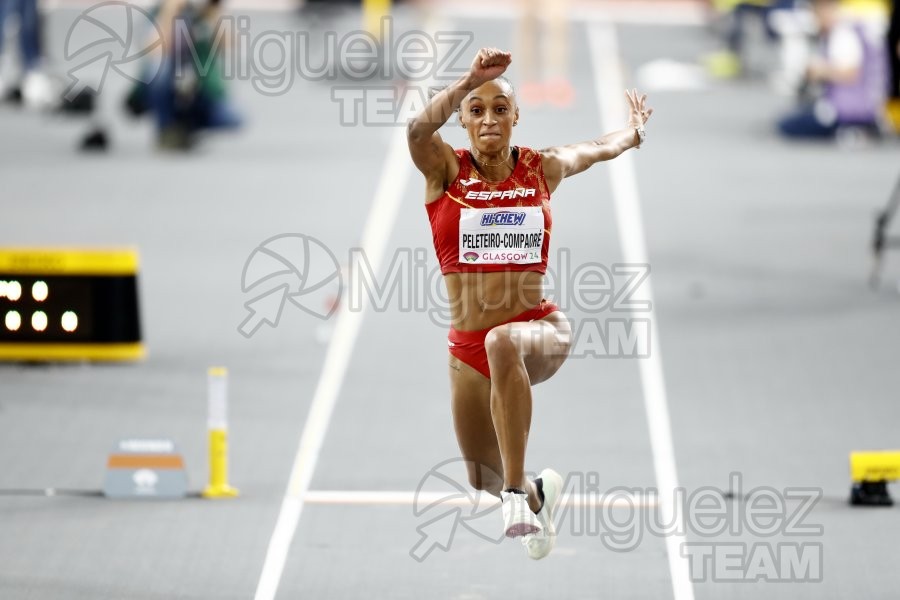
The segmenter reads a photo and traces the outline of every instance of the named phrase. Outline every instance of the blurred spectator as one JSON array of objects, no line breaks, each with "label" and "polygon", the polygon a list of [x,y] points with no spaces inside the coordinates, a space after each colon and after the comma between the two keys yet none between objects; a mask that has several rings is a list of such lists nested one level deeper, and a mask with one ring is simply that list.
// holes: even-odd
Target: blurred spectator
[{"label": "blurred spectator", "polygon": [[0,54],[4,48],[4,37],[7,19],[11,16],[17,17],[19,26],[18,39],[20,51],[21,82],[6,84],[0,79],[0,95],[16,101],[24,100],[26,106],[37,108],[47,108],[58,102],[58,90],[50,78],[40,71],[42,56],[41,22],[36,0],[0,0]]},{"label": "blurred spectator", "polygon": [[[229,103],[221,72],[221,58],[213,55],[215,30],[221,13],[218,0],[208,0],[207,4],[197,9],[185,4],[185,0],[165,0],[161,8],[159,19],[160,30],[164,32],[164,56],[160,72],[150,85],[147,94],[148,107],[156,119],[160,147],[174,149],[186,149],[192,146],[198,132],[211,129],[232,129],[240,126],[241,120]],[[174,27],[177,19],[187,26],[182,30],[191,38],[183,42],[180,54],[174,40],[181,33]],[[208,64],[212,67],[205,73],[200,73],[199,66]],[[197,53],[198,65],[189,48],[194,48]]]},{"label": "blurred spectator", "polygon": [[827,138],[833,136],[842,129],[877,133],[879,119],[884,103],[886,61],[881,42],[876,43],[862,26],[843,15],[838,0],[813,0],[813,9],[819,28],[818,51],[812,56],[806,71],[807,92],[800,108],[780,120],[778,126],[781,133],[789,137]]},{"label": "blurred spectator", "polygon": [[769,41],[776,41],[780,31],[773,26],[772,17],[776,11],[785,12],[794,10],[797,4],[797,0],[712,0],[713,8],[726,17],[725,34],[726,49],[706,57],[707,67],[713,76],[727,78],[739,76],[746,71],[747,31],[752,20],[760,22]]},{"label": "blurred spectator", "polygon": [[349,8],[361,6],[361,0],[300,0],[299,9],[301,18],[308,21],[312,29],[324,29],[329,27],[339,18],[343,16],[347,13]]},{"label": "blurred spectator", "polygon": [[[137,83],[126,100],[126,106],[134,117],[149,113],[156,121],[159,146],[164,149],[190,149],[194,144],[198,133],[205,130],[234,129],[241,125],[242,119],[230,104],[222,75],[222,60],[215,52],[224,48],[215,45],[216,31],[221,13],[218,0],[208,0],[197,6],[185,0],[164,0],[155,12],[157,25],[162,35],[162,60],[158,74],[147,84]],[[105,132],[95,131],[85,139],[82,146],[87,150],[106,146]],[[230,43],[226,34],[224,44]],[[176,36],[184,36],[176,43]],[[104,138],[97,144],[98,137]]]},{"label": "blurred spectator", "polygon": [[[520,76],[522,81],[518,94],[519,100],[526,106],[537,106],[545,102],[561,108],[570,107],[574,101],[574,88],[569,78],[568,70],[569,56],[568,23],[568,0],[522,0],[523,16],[519,22],[517,55],[521,69]],[[545,27],[547,31],[546,38],[540,34]]]}]

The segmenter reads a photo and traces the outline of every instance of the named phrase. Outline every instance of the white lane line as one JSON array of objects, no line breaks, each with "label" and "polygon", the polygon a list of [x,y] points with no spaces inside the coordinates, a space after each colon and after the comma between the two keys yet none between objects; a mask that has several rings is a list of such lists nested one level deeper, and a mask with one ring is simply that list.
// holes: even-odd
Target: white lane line
[{"label": "white lane line", "polygon": [[[650,318],[650,357],[638,360],[641,377],[660,502],[661,522],[676,524],[666,537],[668,561],[675,600],[694,600],[687,556],[681,554],[685,541],[684,535],[673,533],[682,530],[683,514],[673,501],[678,483],[656,314],[653,306],[652,277],[648,277],[633,298],[650,302],[650,312],[639,316]],[[601,121],[606,129],[619,129],[627,115],[624,98],[625,87],[615,27],[607,22],[596,22],[588,26],[588,33]],[[649,265],[640,200],[633,160],[633,150],[608,163],[624,262],[631,264]]]},{"label": "white lane line", "polygon": [[[473,493],[473,498],[462,494],[448,496],[447,492],[427,491],[366,491],[344,490],[309,490],[304,496],[305,504],[364,506],[428,506],[437,502],[442,505],[485,508],[499,504],[499,499],[488,494],[480,495]],[[564,506],[581,507],[585,506],[592,507],[653,508],[658,506],[658,499],[653,495],[646,495],[598,494],[566,494],[561,497],[560,504]]]},{"label": "white lane line", "polygon": [[[359,310],[351,310],[345,301],[338,310],[336,324],[308,415],[301,435],[288,486],[268,548],[264,565],[255,595],[255,600],[273,600],[277,591],[290,547],[330,421],[368,304],[364,296]],[[378,273],[410,175],[411,163],[408,153],[405,128],[397,127],[392,137],[378,187],[373,199],[360,245],[369,261],[373,272]]]}]

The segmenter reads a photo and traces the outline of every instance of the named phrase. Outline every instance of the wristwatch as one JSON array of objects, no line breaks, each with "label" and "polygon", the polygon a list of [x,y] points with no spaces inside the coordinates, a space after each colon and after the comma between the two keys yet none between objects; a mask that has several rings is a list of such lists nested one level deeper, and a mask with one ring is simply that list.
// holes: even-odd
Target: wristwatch
[{"label": "wristwatch", "polygon": [[636,148],[639,149],[646,139],[646,132],[644,127],[642,125],[635,127],[635,131],[639,138],[639,142]]}]

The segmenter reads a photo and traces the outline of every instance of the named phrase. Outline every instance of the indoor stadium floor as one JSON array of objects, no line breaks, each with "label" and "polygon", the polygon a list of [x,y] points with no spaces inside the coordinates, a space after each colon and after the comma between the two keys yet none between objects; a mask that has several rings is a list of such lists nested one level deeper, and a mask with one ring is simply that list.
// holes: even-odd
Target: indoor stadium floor
[{"label": "indoor stadium floor", "polygon": [[[896,139],[857,149],[780,141],[773,120],[789,105],[759,78],[648,92],[653,109],[646,146],[567,181],[554,193],[553,257],[566,257],[548,291],[574,323],[576,352],[554,378],[536,387],[527,469],[558,469],[587,504],[562,513],[557,547],[545,561],[529,561],[517,540],[500,541],[500,512],[450,499],[468,488],[453,435],[439,282],[419,175],[408,160],[403,126],[343,126],[331,84],[297,80],[285,94],[266,97],[243,80],[231,89],[248,122],[241,133],[210,137],[191,155],[155,152],[150,124],[114,115],[110,153],[90,156],[74,151],[85,121],[0,107],[0,239],[4,246],[133,246],[140,252],[140,302],[148,358],[132,365],[2,365],[0,373],[0,599],[66,599],[385,598],[563,598],[788,599],[893,598],[899,585],[899,510],[849,507],[849,451],[898,447],[900,331],[900,253],[887,254],[882,286],[868,287],[873,222],[900,176]],[[591,139],[624,124],[603,117],[623,103],[622,87],[648,87],[640,67],[660,58],[691,64],[716,45],[708,30],[687,19],[656,23],[643,12],[641,18],[606,21],[580,18],[571,25],[571,78],[577,95],[571,109],[523,108],[513,143],[537,148]],[[275,328],[265,323],[249,338],[239,332],[253,295],[241,291],[244,268],[255,249],[281,234],[300,234],[324,244],[346,268],[353,248],[364,248],[379,280],[398,282],[392,292],[354,309],[348,293],[328,323],[288,303]],[[186,462],[191,491],[200,492],[207,478],[206,371],[213,364],[229,368],[230,480],[241,492],[232,500],[114,501],[101,497],[106,457],[122,437],[174,439]],[[580,264],[634,265],[646,256],[652,274],[636,295],[652,299],[652,312],[601,310],[580,303],[570,277]],[[674,484],[690,494],[709,487],[723,495],[730,528],[720,535],[661,536],[650,524]],[[512,22],[501,13],[483,18],[474,11],[434,17],[436,30],[474,32],[463,67],[481,45],[514,48]],[[609,339],[590,338],[589,329],[638,318],[649,324],[649,359],[630,356]],[[763,488],[786,500],[784,515],[798,520],[764,533],[744,522],[767,508],[753,501]],[[301,25],[291,13],[250,12],[253,31],[295,29]],[[58,8],[49,19],[54,56],[78,11]],[[110,75],[102,101],[116,108],[127,83]],[[611,508],[601,493],[629,489],[634,504]],[[414,504],[419,489],[447,500],[441,507]],[[773,561],[748,574],[747,559],[769,551]],[[450,124],[444,138],[456,147],[467,144],[461,129]],[[778,560],[799,549],[803,562]],[[427,256],[427,268],[415,269],[415,256]]]}]

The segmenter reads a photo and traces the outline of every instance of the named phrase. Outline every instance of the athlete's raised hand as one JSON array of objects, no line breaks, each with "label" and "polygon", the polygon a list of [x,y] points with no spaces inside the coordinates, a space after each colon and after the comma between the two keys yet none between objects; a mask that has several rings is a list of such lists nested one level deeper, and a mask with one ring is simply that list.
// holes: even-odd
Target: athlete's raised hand
[{"label": "athlete's raised hand", "polygon": [[470,69],[471,82],[473,87],[477,87],[488,81],[492,80],[504,73],[512,61],[511,53],[502,51],[496,48],[482,48],[478,53],[475,58]]},{"label": "athlete's raised hand", "polygon": [[640,127],[644,125],[652,114],[654,109],[646,107],[647,94],[640,95],[636,89],[632,89],[625,92],[628,102],[629,114],[628,125],[632,127]]}]

